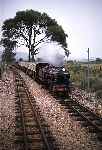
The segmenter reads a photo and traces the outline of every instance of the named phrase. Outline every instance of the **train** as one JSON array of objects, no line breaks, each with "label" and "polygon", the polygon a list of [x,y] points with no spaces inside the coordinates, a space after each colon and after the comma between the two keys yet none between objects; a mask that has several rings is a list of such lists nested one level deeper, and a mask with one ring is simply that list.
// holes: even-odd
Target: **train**
[{"label": "train", "polygon": [[18,66],[18,69],[22,70],[24,72],[32,78],[39,83],[40,83],[49,89],[49,91],[55,95],[55,94],[58,95],[63,95],[68,97],[69,96],[70,88],[70,74],[66,71],[64,67],[57,67],[46,62],[39,62],[35,63],[29,62],[18,62],[16,66]]}]

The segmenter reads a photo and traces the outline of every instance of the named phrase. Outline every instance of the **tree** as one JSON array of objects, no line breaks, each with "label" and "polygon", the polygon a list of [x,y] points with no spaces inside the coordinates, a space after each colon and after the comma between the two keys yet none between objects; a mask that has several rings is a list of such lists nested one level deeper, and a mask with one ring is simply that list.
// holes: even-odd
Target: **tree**
[{"label": "tree", "polygon": [[100,99],[101,97],[102,99],[102,89],[98,90],[96,92],[96,97]]},{"label": "tree", "polygon": [[17,12],[15,17],[13,19],[9,19],[5,21],[2,27],[3,35],[4,38],[8,38],[11,40],[16,40],[18,46],[19,45],[25,45],[29,50],[29,60],[30,62],[30,57],[32,54],[32,58],[34,61],[34,57],[39,51],[39,46],[46,42],[55,41],[59,43],[64,49],[66,54],[68,55],[68,53],[66,39],[67,36],[62,28],[55,20],[55,19],[50,18],[46,13],[41,13],[37,11],[31,10],[27,10],[25,11],[21,11]]},{"label": "tree", "polygon": [[15,61],[15,57],[14,59],[15,54],[9,49],[5,49],[3,52],[2,57],[2,61],[7,63],[7,64],[12,62]]},{"label": "tree", "polygon": [[96,63],[101,63],[102,61],[102,59],[100,58],[96,58]]},{"label": "tree", "polygon": [[6,39],[2,39],[1,42],[1,43],[4,48],[4,50],[2,56],[2,61],[7,63],[11,63],[11,62],[15,61],[15,53],[13,51],[16,45],[16,41],[10,41],[9,39],[5,38]]},{"label": "tree", "polygon": [[19,58],[19,61],[23,61],[23,58]]}]

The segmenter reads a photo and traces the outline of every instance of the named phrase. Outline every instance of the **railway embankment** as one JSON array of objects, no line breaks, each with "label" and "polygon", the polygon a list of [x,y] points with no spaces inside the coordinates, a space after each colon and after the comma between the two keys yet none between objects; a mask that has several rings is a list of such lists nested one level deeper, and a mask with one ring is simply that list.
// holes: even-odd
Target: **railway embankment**
[{"label": "railway embankment", "polygon": [[0,150],[14,150],[15,148],[14,142],[15,134],[15,90],[14,77],[12,72],[8,70],[7,71],[3,73],[2,78],[2,80],[0,80]]},{"label": "railway embankment", "polygon": [[97,100],[94,93],[88,93],[85,91],[78,88],[74,88],[72,91],[71,96],[72,99],[76,100],[86,107],[88,108],[100,117],[102,118],[102,102],[98,101]]}]

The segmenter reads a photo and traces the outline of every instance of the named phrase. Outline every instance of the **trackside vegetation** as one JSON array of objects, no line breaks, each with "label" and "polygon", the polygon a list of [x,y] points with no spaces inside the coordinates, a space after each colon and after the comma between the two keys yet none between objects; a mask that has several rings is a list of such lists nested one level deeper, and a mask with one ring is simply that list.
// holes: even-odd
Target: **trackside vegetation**
[{"label": "trackside vegetation", "polygon": [[[66,67],[67,71],[68,69],[70,73],[71,80],[76,86],[82,89],[87,91],[88,83],[88,67],[87,63],[73,62],[74,61],[70,62],[67,62]],[[90,88],[90,92],[95,92],[96,98],[101,99],[102,99],[102,62],[98,63],[100,62],[97,62],[97,60],[95,61],[91,63],[90,62],[89,74]]]}]

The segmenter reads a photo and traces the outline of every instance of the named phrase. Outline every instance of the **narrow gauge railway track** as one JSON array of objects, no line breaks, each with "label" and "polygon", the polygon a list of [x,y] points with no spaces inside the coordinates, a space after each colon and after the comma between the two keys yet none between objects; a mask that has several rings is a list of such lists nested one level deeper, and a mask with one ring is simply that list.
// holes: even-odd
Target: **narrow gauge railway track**
[{"label": "narrow gauge railway track", "polygon": [[59,103],[61,103],[68,111],[70,115],[70,116],[74,117],[76,121],[80,121],[80,122],[82,125],[83,126],[87,128],[90,133],[95,133],[97,137],[98,140],[102,142],[102,118],[97,115],[94,113],[89,109],[81,104],[76,100],[70,99],[58,99]]},{"label": "narrow gauge railway track", "polygon": [[17,149],[24,150],[57,150],[59,149],[58,146],[55,141],[51,134],[51,133],[48,128],[49,128],[42,116],[41,116],[39,112],[39,108],[35,107],[36,103],[34,99],[30,94],[26,86],[24,81],[19,74],[16,73],[15,75],[16,89],[16,94],[17,92],[16,99],[16,125],[15,140],[15,144]]}]

